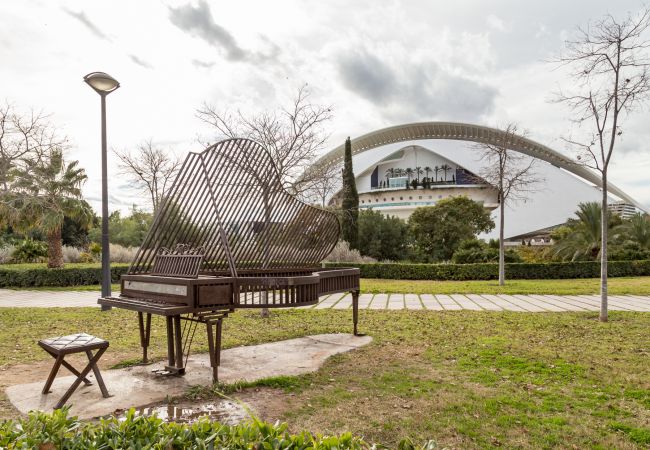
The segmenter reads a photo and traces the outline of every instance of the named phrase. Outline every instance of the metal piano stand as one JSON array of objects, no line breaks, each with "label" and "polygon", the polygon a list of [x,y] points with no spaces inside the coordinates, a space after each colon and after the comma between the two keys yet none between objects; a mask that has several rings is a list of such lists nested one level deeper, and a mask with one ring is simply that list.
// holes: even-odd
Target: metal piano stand
[{"label": "metal piano stand", "polygon": [[[179,376],[184,375],[196,326],[200,323],[204,323],[206,327],[209,354],[212,371],[213,383],[218,383],[218,370],[221,360],[222,330],[223,319],[227,317],[230,312],[234,312],[234,309],[206,312],[184,315],[165,315],[166,326],[168,362],[164,370],[158,373]],[[148,364],[148,349],[151,333],[151,313],[138,312],[140,339],[143,355],[142,360],[144,364]],[[359,336],[358,329],[358,310],[359,290],[351,291],[352,299],[353,323],[353,332],[355,336]],[[181,321],[185,321],[189,326],[181,326]]]}]

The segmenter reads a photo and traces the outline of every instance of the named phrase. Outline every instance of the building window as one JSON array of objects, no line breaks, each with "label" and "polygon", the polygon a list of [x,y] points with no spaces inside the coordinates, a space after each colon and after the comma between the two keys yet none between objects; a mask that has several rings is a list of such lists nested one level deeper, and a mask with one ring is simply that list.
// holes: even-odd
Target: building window
[{"label": "building window", "polygon": [[438,199],[442,199],[442,195],[438,195]]},{"label": "building window", "polygon": [[419,200],[422,200],[422,196],[419,196]]},{"label": "building window", "polygon": [[431,199],[432,199],[432,197],[430,194],[428,198]]},{"label": "building window", "polygon": [[394,201],[394,197],[391,197],[391,201]]},{"label": "building window", "polygon": [[383,198],[384,203],[386,200],[386,198]]},{"label": "building window", "polygon": [[398,198],[401,200],[403,200],[403,197]]},{"label": "building window", "polygon": [[376,199],[374,200],[377,202],[380,200]]},{"label": "building window", "polygon": [[409,200],[412,200],[412,196],[409,196]]}]

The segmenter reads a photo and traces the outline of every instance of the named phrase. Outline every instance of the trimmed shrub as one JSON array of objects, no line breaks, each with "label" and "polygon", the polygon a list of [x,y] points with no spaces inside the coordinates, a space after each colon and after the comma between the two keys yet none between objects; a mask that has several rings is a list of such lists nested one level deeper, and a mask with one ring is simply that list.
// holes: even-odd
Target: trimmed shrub
[{"label": "trimmed shrub", "polygon": [[[85,266],[77,267],[71,266],[55,269],[50,269],[45,267],[31,268],[26,269],[17,267],[10,265],[5,266],[0,266],[0,288],[9,287],[69,286],[86,285],[93,285],[101,283],[101,267],[98,265],[89,267]],[[124,264],[115,264],[111,266],[111,272],[112,282],[118,282],[122,274],[126,273],[128,269],[128,265]]]},{"label": "trimmed shrub", "polygon": [[[296,434],[289,433],[287,424],[271,424],[262,422],[255,418],[247,423],[231,426],[203,419],[191,424],[166,423],[161,419],[156,417],[136,416],[132,408],[123,421],[113,417],[96,422],[81,422],[75,417],[69,417],[66,408],[49,414],[33,412],[25,419],[0,423],[0,448],[41,448],[45,449],[120,448],[199,449],[219,448],[242,449],[312,449],[316,450],[339,449],[371,449],[370,445],[348,432],[337,436],[314,435],[306,431]],[[399,446],[410,449],[435,447],[429,443],[422,447],[413,446],[408,440]]]},{"label": "trimmed shrub", "polygon": [[[498,264],[494,263],[464,264],[442,264],[358,263],[351,262],[341,263],[324,263],[325,267],[333,268],[340,267],[356,267],[360,268],[362,278],[432,280],[487,280],[498,279]],[[596,278],[600,277],[600,262],[587,262],[517,263],[506,264],[506,279],[555,279]],[[640,261],[609,261],[608,266],[609,277],[640,276],[650,276],[650,259]]]}]

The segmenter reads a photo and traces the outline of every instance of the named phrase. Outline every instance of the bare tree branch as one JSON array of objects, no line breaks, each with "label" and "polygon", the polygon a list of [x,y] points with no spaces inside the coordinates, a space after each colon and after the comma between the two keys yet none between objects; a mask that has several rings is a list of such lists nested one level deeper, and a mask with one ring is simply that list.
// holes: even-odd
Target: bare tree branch
[{"label": "bare tree branch", "polygon": [[166,151],[158,147],[150,140],[140,143],[133,152],[126,150],[122,151],[112,150],[120,161],[119,166],[121,173],[129,177],[132,186],[149,195],[154,212],[157,209],[180,167],[182,161],[170,151]]},{"label": "bare tree branch", "polygon": [[558,58],[556,62],[571,69],[572,93],[559,93],[555,100],[568,106],[574,115],[574,122],[583,127],[585,136],[581,139],[563,139],[577,154],[577,162],[600,172],[602,181],[601,226],[601,321],[607,321],[607,299],[608,169],[619,137],[623,132],[622,121],[650,97],[650,61],[647,51],[650,46],[646,33],[650,24],[650,9],[646,7],[636,14],[631,14],[619,21],[610,14],[584,28],[579,28],[575,39],[566,42],[566,53]]},{"label": "bare tree branch", "polygon": [[49,116],[39,111],[31,110],[26,113],[19,112],[9,101],[0,106],[0,191],[7,192],[9,188],[12,169],[20,165],[23,159],[29,157],[39,158],[55,149],[65,150],[68,146],[68,140],[66,136],[62,136],[56,128],[51,124]]},{"label": "bare tree branch", "polygon": [[477,143],[473,146],[481,153],[480,158],[483,164],[477,181],[486,182],[496,189],[500,205],[499,236],[499,285],[505,284],[505,256],[504,240],[505,206],[509,203],[526,199],[530,193],[535,191],[537,187],[543,180],[535,171],[535,159],[529,158],[511,149],[520,137],[517,132],[517,125],[512,123],[507,125],[503,131],[503,138],[498,139],[496,143],[488,142]]},{"label": "bare tree branch", "polygon": [[331,107],[311,104],[307,87],[303,85],[298,91],[289,108],[273,112],[263,112],[251,115],[246,115],[240,111],[233,112],[227,111],[221,112],[215,106],[205,102],[196,112],[198,118],[213,128],[218,138],[244,137],[257,141],[267,149],[276,167],[284,188],[298,196],[310,188],[318,177],[326,176],[322,171],[307,171],[322,149],[328,137],[323,127],[332,119]]}]

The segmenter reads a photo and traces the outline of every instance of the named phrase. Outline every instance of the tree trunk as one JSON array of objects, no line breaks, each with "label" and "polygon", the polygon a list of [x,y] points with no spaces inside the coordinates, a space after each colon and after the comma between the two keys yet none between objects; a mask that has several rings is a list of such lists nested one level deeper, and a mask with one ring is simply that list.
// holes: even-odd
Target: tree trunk
[{"label": "tree trunk", "polygon": [[500,199],[500,214],[499,237],[499,285],[501,286],[505,285],[505,259],[504,236],[505,207],[505,204],[503,196],[503,192],[499,193]]},{"label": "tree trunk", "polygon": [[62,268],[64,265],[62,250],[62,246],[61,227],[57,227],[57,228],[48,233],[48,268]]},{"label": "tree trunk", "polygon": [[605,169],[602,174],[602,194],[601,217],[601,284],[600,288],[601,302],[601,306],[599,318],[601,322],[608,322],[608,263],[607,259],[608,219],[608,207],[607,184],[607,173]]}]

